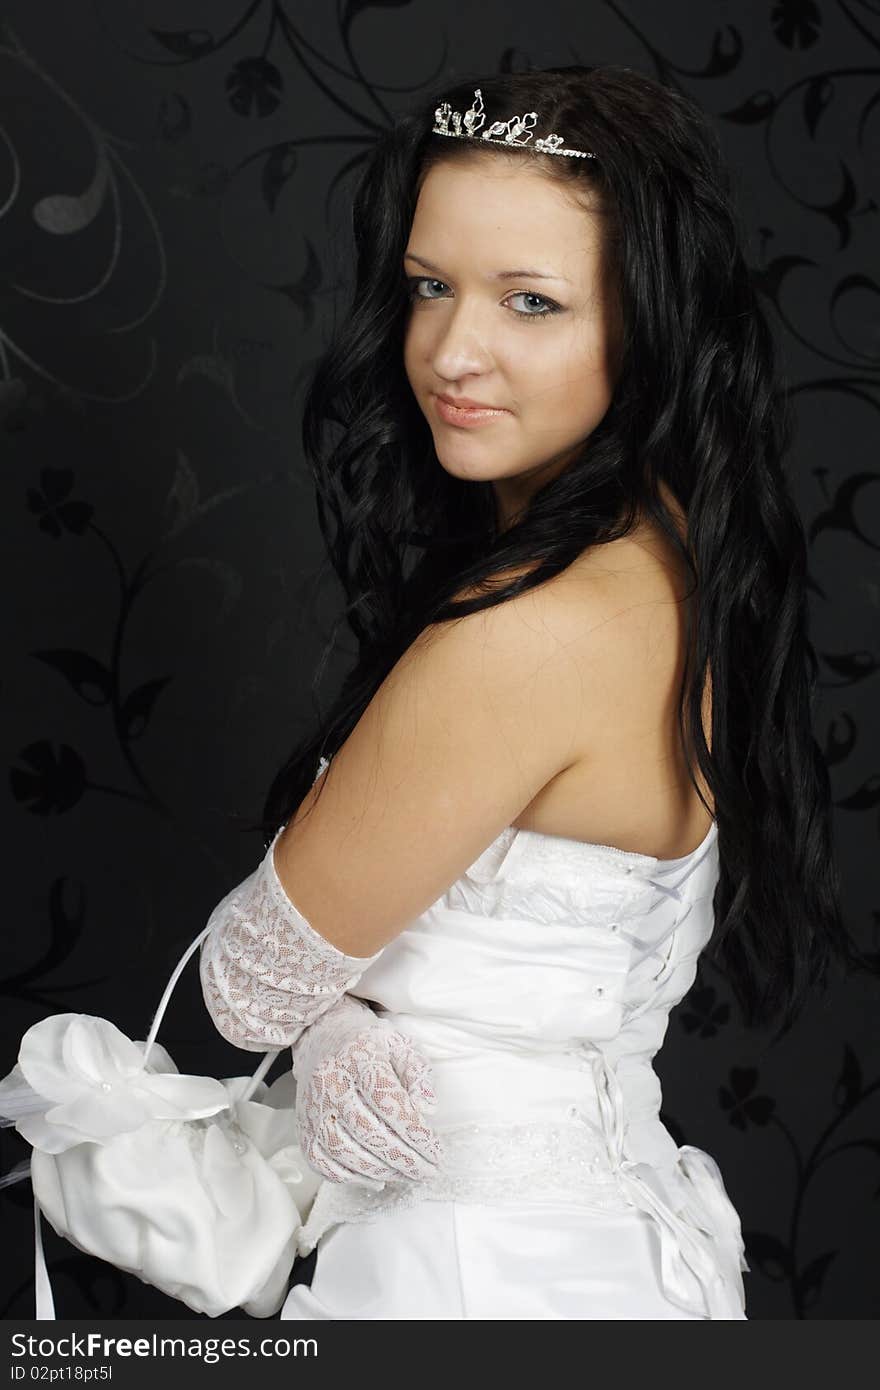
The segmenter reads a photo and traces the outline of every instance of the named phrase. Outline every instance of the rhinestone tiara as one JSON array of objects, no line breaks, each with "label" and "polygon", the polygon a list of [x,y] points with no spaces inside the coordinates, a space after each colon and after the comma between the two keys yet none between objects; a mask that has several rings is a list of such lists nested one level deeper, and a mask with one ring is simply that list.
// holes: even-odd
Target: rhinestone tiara
[{"label": "rhinestone tiara", "polygon": [[[527,146],[538,118],[535,111],[512,117],[506,121],[495,121],[477,134],[486,122],[481,89],[476,88],[474,103],[462,114],[452,110],[450,103],[444,100],[435,110],[435,122],[431,133],[453,137],[481,139],[488,142],[509,146]],[[556,133],[535,140],[529,148],[542,153],[583,158],[596,158],[594,153],[564,146],[564,138]]]}]

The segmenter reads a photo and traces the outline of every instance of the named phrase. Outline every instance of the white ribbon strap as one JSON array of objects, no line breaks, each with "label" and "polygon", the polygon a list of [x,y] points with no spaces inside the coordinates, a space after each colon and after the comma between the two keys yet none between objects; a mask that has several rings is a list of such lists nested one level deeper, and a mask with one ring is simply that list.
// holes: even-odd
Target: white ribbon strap
[{"label": "white ribbon strap", "polygon": [[41,1225],[41,1208],[35,1192],[33,1201],[34,1213],[35,1255],[34,1259],[35,1299],[35,1320],[56,1320],[54,1300],[43,1249]]}]

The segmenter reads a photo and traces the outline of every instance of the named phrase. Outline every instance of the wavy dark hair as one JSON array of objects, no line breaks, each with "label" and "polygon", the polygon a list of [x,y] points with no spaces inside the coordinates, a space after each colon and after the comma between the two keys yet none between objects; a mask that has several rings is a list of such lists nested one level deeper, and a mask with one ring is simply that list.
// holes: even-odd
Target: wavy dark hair
[{"label": "wavy dark hair", "polygon": [[[812,987],[827,984],[829,965],[877,969],[849,938],[841,918],[828,770],[810,726],[818,663],[807,633],[807,541],[782,464],[793,435],[789,396],[780,386],[773,340],[743,257],[730,183],[717,134],[695,101],[627,66],[601,64],[462,78],[398,119],[372,149],[352,203],[356,272],[352,303],[313,372],[305,398],[302,437],[315,482],[319,527],[346,598],[341,618],[357,639],[357,657],[332,706],[278,770],[265,799],[262,828],[267,838],[298,809],[315,776],[318,759],[339,749],[389,671],[421,630],[502,602],[563,572],[585,549],[625,536],[642,514],[662,527],[685,559],[698,601],[694,615],[686,604],[686,652],[677,723],[695,788],[694,760],[713,795],[720,859],[714,931],[706,952],[726,976],[748,1025],[783,1019],[778,1035],[789,1030]],[[430,430],[405,377],[402,345],[409,304],[402,263],[421,182],[434,163],[461,158],[523,159],[586,198],[602,213],[605,265],[619,296],[624,331],[619,375],[609,409],[562,474],[540,488],[512,526],[499,529],[491,483],[455,479],[438,464]],[[580,159],[433,135],[434,109],[445,98],[460,112],[470,105],[480,86],[487,114],[541,112],[533,138],[555,132],[596,158]],[[657,487],[662,479],[688,515],[684,544]],[[702,702],[707,673],[712,689],[711,754],[704,737]]]}]

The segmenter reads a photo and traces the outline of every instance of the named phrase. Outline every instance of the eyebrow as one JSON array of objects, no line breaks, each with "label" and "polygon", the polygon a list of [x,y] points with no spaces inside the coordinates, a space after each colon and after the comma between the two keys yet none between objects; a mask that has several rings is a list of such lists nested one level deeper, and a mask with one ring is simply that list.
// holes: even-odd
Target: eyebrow
[{"label": "eyebrow", "polygon": [[[493,272],[487,278],[494,280],[503,280],[523,277],[555,280],[565,283],[571,283],[562,277],[538,270],[521,268]],[[415,262],[438,275],[442,274],[441,269],[429,261],[407,251],[403,257]]]}]

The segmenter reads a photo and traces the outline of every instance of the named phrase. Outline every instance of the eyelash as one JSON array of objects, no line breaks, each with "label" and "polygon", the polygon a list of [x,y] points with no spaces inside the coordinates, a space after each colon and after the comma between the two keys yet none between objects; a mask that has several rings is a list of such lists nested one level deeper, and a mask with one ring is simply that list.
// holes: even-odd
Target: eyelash
[{"label": "eyelash", "polygon": [[[515,315],[523,320],[546,319],[559,312],[562,308],[556,302],[544,296],[531,291],[516,291],[512,297],[519,295],[526,295],[531,298],[541,300],[547,307],[544,311],[532,313],[519,310],[511,310]],[[430,302],[431,297],[422,296],[417,294],[416,287],[423,282],[446,284],[436,277],[423,276],[421,277],[407,277],[406,281],[409,301],[415,301]]]}]

